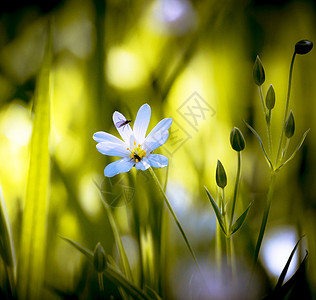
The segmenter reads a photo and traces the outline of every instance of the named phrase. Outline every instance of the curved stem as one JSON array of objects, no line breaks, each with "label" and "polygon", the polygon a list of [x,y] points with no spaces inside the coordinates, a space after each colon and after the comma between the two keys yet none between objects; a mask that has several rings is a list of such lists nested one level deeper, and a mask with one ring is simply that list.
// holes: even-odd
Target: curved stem
[{"label": "curved stem", "polygon": [[294,63],[294,62],[296,54],[294,51],[291,62],[289,76],[289,80],[287,96],[285,107],[284,115],[283,120],[281,133],[278,150],[276,158],[276,166],[277,168],[277,164],[280,162],[281,158],[281,150],[283,142],[284,134],[284,129],[289,108],[289,104],[291,87],[292,76]]},{"label": "curved stem", "polygon": [[237,173],[235,185],[233,198],[233,202],[231,214],[230,220],[229,231],[230,231],[233,221],[234,213],[236,202],[238,190],[239,183],[240,179],[241,169],[241,152],[239,151],[237,151],[238,166],[237,167]]},{"label": "curved stem", "polygon": [[261,246],[266,226],[270,208],[272,199],[273,197],[275,186],[276,173],[275,172],[271,172],[269,189],[268,192],[266,204],[262,220],[259,234],[258,239],[256,245],[254,259],[254,267],[256,266]]},{"label": "curved stem", "polygon": [[160,191],[169,210],[180,232],[190,252],[190,253],[198,267],[199,267],[196,257],[192,248],[189,242],[181,225],[173,210],[167,197],[156,175],[150,166],[149,170]]}]

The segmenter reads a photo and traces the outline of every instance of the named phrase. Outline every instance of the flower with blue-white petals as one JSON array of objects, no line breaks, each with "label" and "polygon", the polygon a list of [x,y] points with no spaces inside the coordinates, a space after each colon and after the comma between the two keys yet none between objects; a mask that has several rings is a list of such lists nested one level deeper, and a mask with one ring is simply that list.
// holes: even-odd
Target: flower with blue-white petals
[{"label": "flower with blue-white petals", "polygon": [[101,154],[122,157],[120,159],[107,165],[104,170],[104,175],[107,177],[111,177],[120,173],[124,173],[130,171],[134,165],[136,169],[144,171],[150,167],[162,168],[168,165],[168,158],[160,154],[153,154],[152,152],[166,142],[169,136],[169,129],[173,120],[169,118],[162,119],[152,130],[146,137],[146,132],[150,121],[151,113],[151,109],[148,104],[144,104],[139,109],[132,129],[130,125],[130,121],[125,118],[122,114],[116,111],[113,114],[113,122],[123,140],[123,141],[116,137],[108,133],[102,131],[94,133],[93,138],[97,143],[96,148]]}]

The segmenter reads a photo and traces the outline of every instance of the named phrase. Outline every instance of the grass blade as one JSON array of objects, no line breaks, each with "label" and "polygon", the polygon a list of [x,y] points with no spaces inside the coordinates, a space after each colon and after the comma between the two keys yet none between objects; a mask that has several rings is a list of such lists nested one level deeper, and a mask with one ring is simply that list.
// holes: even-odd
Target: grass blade
[{"label": "grass blade", "polygon": [[15,293],[15,253],[13,241],[10,224],[8,218],[6,207],[2,192],[1,185],[0,186],[0,254],[5,264],[5,267],[7,271],[8,276],[8,280],[10,284],[11,293],[14,297]]},{"label": "grass blade", "polygon": [[41,291],[43,284],[44,274],[46,239],[46,219],[48,203],[48,196],[50,169],[49,148],[50,118],[50,74],[53,50],[52,49],[52,30],[51,25],[46,40],[46,47],[42,64],[37,81],[34,97],[34,118],[32,136],[30,150],[30,157],[24,209],[23,216],[18,271],[18,291],[19,299],[32,299],[36,300],[41,298]]},{"label": "grass blade", "polygon": [[281,287],[283,283],[287,272],[292,259],[295,252],[300,241],[301,241],[301,237],[297,242],[291,253],[283,270],[282,271],[277,283],[275,289],[277,289]]},{"label": "grass blade", "polygon": [[252,204],[252,201],[244,212],[234,223],[231,228],[231,230],[230,234],[233,234],[234,233],[241,227],[245,220],[249,210]]},{"label": "grass blade", "polygon": [[269,165],[272,171],[273,170],[274,170],[273,164],[272,163],[266,151],[265,150],[263,143],[260,137],[253,127],[250,125],[245,121],[244,121],[246,125],[253,133],[257,138],[260,144],[262,150],[267,162]]},{"label": "grass blade", "polygon": [[211,203],[214,210],[215,214],[220,226],[223,231],[226,236],[227,234],[225,227],[224,221],[221,213],[215,201],[208,190],[206,186],[204,186],[205,189],[208,197]]},{"label": "grass blade", "polygon": [[88,260],[92,262],[94,253],[88,249],[84,247],[78,243],[68,238],[61,236],[59,237],[61,238],[70,244],[78,250],[88,258]]},{"label": "grass blade", "polygon": [[296,148],[290,157],[277,168],[276,170],[278,170],[289,162],[294,158],[296,154],[300,149],[307,135],[310,130],[309,128],[308,130],[306,130],[302,137],[302,138],[300,142],[297,146]]}]

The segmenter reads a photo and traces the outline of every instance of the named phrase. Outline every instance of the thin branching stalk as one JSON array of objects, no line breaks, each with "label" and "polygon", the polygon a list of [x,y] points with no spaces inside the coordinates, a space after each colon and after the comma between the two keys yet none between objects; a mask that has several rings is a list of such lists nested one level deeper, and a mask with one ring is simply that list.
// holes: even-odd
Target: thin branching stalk
[{"label": "thin branching stalk", "polygon": [[230,225],[229,227],[230,229],[233,223],[233,220],[235,208],[238,191],[239,181],[240,181],[241,169],[241,151],[237,151],[237,158],[238,162],[237,169],[237,173],[235,185],[233,198],[232,211],[231,210]]},{"label": "thin branching stalk", "polygon": [[276,158],[276,162],[275,166],[277,167],[281,160],[281,151],[283,142],[284,134],[284,129],[288,113],[289,107],[290,95],[292,78],[293,68],[296,54],[295,51],[292,57],[290,68],[289,79],[288,89],[286,102],[285,107],[284,115],[283,120],[281,133],[280,138],[277,155]]}]

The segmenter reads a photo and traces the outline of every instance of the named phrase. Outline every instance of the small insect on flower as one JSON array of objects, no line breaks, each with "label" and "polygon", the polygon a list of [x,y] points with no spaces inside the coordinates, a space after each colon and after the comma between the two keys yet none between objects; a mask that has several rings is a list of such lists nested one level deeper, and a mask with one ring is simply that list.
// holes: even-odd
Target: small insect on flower
[{"label": "small insect on flower", "polygon": [[126,120],[128,119],[123,120],[121,119],[117,122],[116,122],[115,126],[117,127],[115,128],[120,128],[130,123],[132,120]]},{"label": "small insect on flower", "polygon": [[129,172],[134,167],[138,170],[146,171],[149,167],[162,168],[168,166],[168,158],[161,154],[151,153],[161,146],[166,143],[169,136],[169,129],[173,120],[170,118],[166,118],[160,121],[150,132],[146,137],[146,135],[151,115],[151,107],[147,104],[143,104],[137,112],[133,128],[128,124],[132,121],[126,119],[122,114],[116,111],[113,114],[113,122],[123,141],[110,134],[102,131],[97,132],[93,135],[93,139],[98,143],[96,146],[98,151],[102,154],[112,156],[117,156],[122,158],[115,161],[106,166],[104,170],[104,175],[107,177],[111,177],[121,173]]}]

